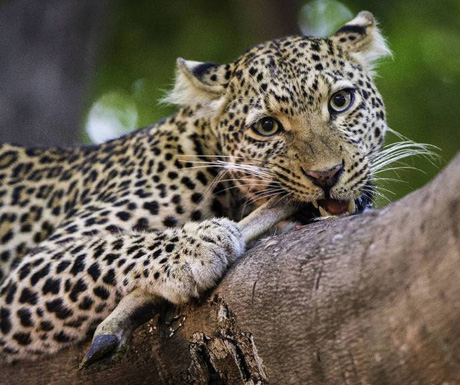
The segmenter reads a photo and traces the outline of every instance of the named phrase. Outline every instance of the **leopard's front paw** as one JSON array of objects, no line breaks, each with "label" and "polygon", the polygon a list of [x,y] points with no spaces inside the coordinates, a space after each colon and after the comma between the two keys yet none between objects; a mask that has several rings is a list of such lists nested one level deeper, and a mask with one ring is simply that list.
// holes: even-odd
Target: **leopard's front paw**
[{"label": "leopard's front paw", "polygon": [[181,303],[186,302],[193,297],[197,297],[204,291],[214,286],[223,275],[231,264],[244,252],[245,244],[241,230],[235,222],[225,218],[219,218],[196,223],[188,223],[182,228],[183,236],[180,243],[178,263],[172,265],[169,275],[169,279],[166,279],[159,294],[174,303]]},{"label": "leopard's front paw", "polygon": [[215,256],[221,257],[226,264],[229,265],[236,261],[235,260],[241,256],[245,249],[245,242],[241,231],[237,223],[226,218],[216,218],[211,220],[203,222],[197,227],[196,235],[203,241],[205,246],[209,249],[207,252],[211,252]]}]

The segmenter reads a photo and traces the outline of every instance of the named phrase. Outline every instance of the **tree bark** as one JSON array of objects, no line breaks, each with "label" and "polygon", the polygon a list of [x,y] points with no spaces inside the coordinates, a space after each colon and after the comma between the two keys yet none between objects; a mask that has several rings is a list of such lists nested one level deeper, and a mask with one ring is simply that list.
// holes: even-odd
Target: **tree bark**
[{"label": "tree bark", "polygon": [[149,384],[266,384],[460,384],[460,213],[460,212],[460,154],[434,181],[403,199],[380,210],[353,217],[319,222],[288,234],[263,240],[232,267],[219,286],[199,302],[177,310],[169,306],[136,333],[126,356],[119,362],[106,367],[81,371],[77,369],[88,343],[35,362],[20,362],[0,367],[3,383],[91,384],[110,383]]}]

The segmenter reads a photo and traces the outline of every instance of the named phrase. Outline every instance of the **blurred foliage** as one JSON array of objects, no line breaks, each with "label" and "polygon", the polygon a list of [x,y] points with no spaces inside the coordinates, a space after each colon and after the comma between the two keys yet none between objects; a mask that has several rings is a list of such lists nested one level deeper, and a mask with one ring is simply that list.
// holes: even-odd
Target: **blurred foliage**
[{"label": "blurred foliage", "polygon": [[[86,126],[86,132],[88,139],[95,143],[101,143],[111,138],[120,136],[137,128],[138,118],[137,106],[132,95],[122,91],[112,91],[102,95],[92,106],[88,114]],[[138,80],[135,84],[142,83],[142,80]]]},{"label": "blurred foliage", "polygon": [[312,0],[303,5],[299,13],[299,26],[303,35],[310,36],[327,37],[334,33],[336,30],[348,21],[352,19],[354,15],[345,5],[338,1],[334,0]]},{"label": "blurred foliage", "polygon": [[[118,2],[111,19],[111,28],[97,71],[97,76],[90,96],[91,104],[82,129],[82,137],[87,140],[101,141],[138,127],[149,125],[172,113],[173,108],[156,103],[171,86],[175,68],[175,60],[178,55],[193,60],[223,63],[232,60],[250,46],[258,43],[269,35],[255,29],[255,23],[268,31],[273,30],[277,19],[263,17],[271,2],[259,2],[259,7],[243,8],[244,0],[223,1],[201,0],[187,1],[141,0],[134,2],[123,0]],[[395,177],[405,183],[391,182],[383,187],[395,192],[389,199],[394,200],[425,183],[437,173],[439,168],[448,162],[460,148],[460,125],[457,120],[459,113],[457,98],[460,88],[460,30],[458,26],[460,12],[460,0],[445,0],[441,5],[437,2],[382,0],[355,0],[341,3],[335,0],[316,0],[304,1],[286,0],[297,7],[299,18],[299,33],[327,35],[362,9],[370,10],[377,18],[394,54],[394,58],[385,60],[380,64],[376,81],[386,103],[389,126],[415,141],[430,143],[439,147],[442,160],[436,167],[422,159],[408,161],[424,172],[404,171]],[[398,140],[390,134],[387,142]],[[98,124],[102,128],[97,132]]]}]

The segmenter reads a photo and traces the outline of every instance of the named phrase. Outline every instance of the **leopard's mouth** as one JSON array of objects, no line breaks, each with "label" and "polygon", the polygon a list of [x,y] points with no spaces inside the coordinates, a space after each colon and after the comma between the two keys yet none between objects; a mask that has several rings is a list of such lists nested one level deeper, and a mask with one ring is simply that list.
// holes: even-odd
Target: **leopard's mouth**
[{"label": "leopard's mouth", "polygon": [[312,204],[319,212],[322,217],[335,216],[339,216],[347,214],[352,215],[356,210],[356,205],[354,199],[346,200],[340,200],[328,198],[329,199],[323,199],[316,201],[312,202]]},{"label": "leopard's mouth", "polygon": [[300,204],[300,208],[294,216],[295,220],[299,221],[304,225],[320,218],[333,217],[341,217],[360,214],[367,208],[371,208],[372,204],[371,199],[366,196],[361,196],[355,199],[343,200],[328,198],[315,201],[308,203],[304,202]]}]

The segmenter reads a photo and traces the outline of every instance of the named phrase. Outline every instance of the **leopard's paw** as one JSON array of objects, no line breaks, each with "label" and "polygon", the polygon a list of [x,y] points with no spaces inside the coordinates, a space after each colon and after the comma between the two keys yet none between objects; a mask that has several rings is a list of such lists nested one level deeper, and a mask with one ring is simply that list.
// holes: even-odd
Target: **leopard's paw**
[{"label": "leopard's paw", "polygon": [[235,260],[243,254],[245,247],[245,243],[240,229],[236,223],[226,218],[219,218],[197,223],[189,223],[183,226],[183,235],[179,249],[179,263],[172,265],[168,276],[158,294],[174,303],[183,303],[198,296],[204,291],[214,286]]}]

